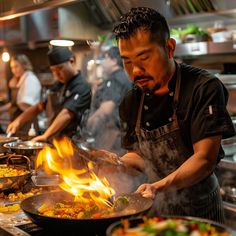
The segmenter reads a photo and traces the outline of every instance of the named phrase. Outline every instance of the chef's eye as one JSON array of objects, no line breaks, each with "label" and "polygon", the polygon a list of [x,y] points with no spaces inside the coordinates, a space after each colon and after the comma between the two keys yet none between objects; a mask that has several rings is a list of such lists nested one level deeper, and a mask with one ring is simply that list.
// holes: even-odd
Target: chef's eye
[{"label": "chef's eye", "polygon": [[125,65],[130,65],[131,63],[131,61],[127,60],[125,60],[123,61]]},{"label": "chef's eye", "polygon": [[150,57],[146,56],[143,56],[139,58],[141,59],[139,60],[144,61],[146,60]]}]

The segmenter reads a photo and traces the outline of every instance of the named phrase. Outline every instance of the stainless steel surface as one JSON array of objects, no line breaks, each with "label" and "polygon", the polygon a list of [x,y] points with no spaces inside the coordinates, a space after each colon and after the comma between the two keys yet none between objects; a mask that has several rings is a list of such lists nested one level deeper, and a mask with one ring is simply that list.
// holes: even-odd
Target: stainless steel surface
[{"label": "stainless steel surface", "polygon": [[0,20],[8,20],[17,17],[21,16],[40,10],[44,10],[49,8],[53,8],[72,3],[81,1],[83,0],[32,0],[34,1],[26,0],[16,1],[2,0],[1,2],[0,15]]},{"label": "stainless steel surface", "polygon": [[197,42],[191,43],[177,44],[175,54],[176,56],[199,55],[219,54],[222,53],[224,54],[229,53],[235,53],[236,51],[236,43],[233,41],[229,41],[225,42],[221,42],[217,43],[213,42]]},{"label": "stainless steel surface", "polygon": [[61,180],[59,175],[44,176],[34,175],[31,178],[35,186],[42,187],[58,186],[58,184],[59,184]]},{"label": "stainless steel surface", "polygon": [[230,156],[235,154],[236,152],[236,136],[233,136],[233,137],[226,139],[224,139],[221,141],[222,147],[224,150],[226,156]]}]

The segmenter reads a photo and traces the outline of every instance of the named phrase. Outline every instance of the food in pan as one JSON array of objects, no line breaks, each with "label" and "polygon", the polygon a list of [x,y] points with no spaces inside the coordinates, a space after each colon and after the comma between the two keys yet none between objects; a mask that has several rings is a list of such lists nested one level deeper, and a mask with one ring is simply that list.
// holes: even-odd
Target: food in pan
[{"label": "food in pan", "polygon": [[16,204],[10,205],[4,206],[6,205],[0,206],[0,213],[10,213],[15,212],[20,210],[20,206],[17,202]]},{"label": "food in pan", "polygon": [[87,203],[86,204],[82,202],[68,202],[66,201],[62,202],[58,202],[53,205],[45,203],[41,205],[38,209],[39,214],[46,216],[53,217],[64,218],[71,219],[69,218],[80,219],[95,219],[112,217],[119,216],[119,214],[130,214],[135,213],[135,210],[129,209],[125,209],[125,207],[121,207],[122,205],[127,206],[127,201],[129,200],[122,198],[119,199],[121,200],[116,200],[116,203],[111,207],[105,206],[101,207],[97,206],[95,202],[91,200]]},{"label": "food in pan", "polygon": [[6,166],[0,166],[0,178],[7,177],[12,177],[25,175],[29,173],[31,173],[27,170],[22,168],[17,168]]},{"label": "food in pan", "polygon": [[134,227],[130,227],[128,219],[122,220],[123,225],[119,227],[115,227],[110,236],[160,236],[201,236],[228,236],[231,234],[224,230],[209,223],[202,222],[199,220],[192,219],[176,218],[166,218],[154,217],[148,219],[144,218],[142,223],[137,223]]}]

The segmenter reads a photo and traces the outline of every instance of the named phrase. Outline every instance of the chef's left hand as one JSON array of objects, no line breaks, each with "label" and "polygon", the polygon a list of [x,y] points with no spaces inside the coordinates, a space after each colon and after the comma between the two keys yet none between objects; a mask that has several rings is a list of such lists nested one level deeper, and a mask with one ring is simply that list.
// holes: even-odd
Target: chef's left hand
[{"label": "chef's left hand", "polygon": [[154,199],[156,194],[156,189],[153,184],[144,184],[140,185],[136,191],[136,193],[140,193],[143,197],[147,198],[151,198]]},{"label": "chef's left hand", "polygon": [[30,141],[38,142],[42,141],[40,142],[46,142],[47,141],[47,137],[44,135],[40,135],[35,137]]}]

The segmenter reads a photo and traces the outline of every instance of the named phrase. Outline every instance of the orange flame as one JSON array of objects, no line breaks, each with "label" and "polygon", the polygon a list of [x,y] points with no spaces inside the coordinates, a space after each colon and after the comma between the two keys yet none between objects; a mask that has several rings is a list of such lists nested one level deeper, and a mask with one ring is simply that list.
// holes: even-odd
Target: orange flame
[{"label": "orange flame", "polygon": [[56,147],[54,148],[47,146],[42,150],[39,153],[36,160],[36,168],[42,166],[47,174],[48,173],[55,172],[59,174],[63,180],[59,187],[75,196],[75,201],[80,201],[85,203],[89,202],[88,196],[95,201],[97,205],[102,206],[110,206],[110,202],[108,200],[111,196],[115,194],[115,190],[110,187],[109,183],[105,177],[100,179],[98,177],[93,171],[93,166],[92,162],[88,162],[84,168],[80,169],[76,169],[73,167],[72,160],[74,156],[74,149],[71,141],[65,137],[59,140],[53,140],[53,145]]}]

